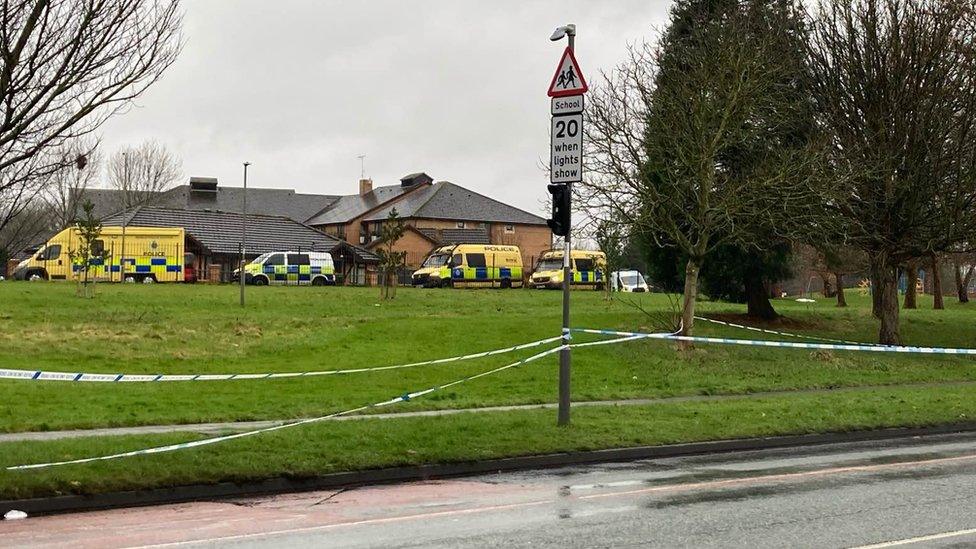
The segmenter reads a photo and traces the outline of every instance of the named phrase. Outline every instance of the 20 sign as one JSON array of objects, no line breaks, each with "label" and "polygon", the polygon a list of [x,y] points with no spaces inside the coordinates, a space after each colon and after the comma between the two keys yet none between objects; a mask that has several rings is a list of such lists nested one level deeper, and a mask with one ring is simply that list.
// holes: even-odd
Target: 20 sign
[{"label": "20 sign", "polygon": [[582,181],[582,130],[583,116],[580,112],[573,114],[552,116],[551,137],[550,178],[551,183],[570,183]]},{"label": "20 sign", "polygon": [[563,120],[562,117],[554,119],[554,137],[558,138],[575,137],[579,134],[580,125],[580,121],[573,117],[567,120]]}]

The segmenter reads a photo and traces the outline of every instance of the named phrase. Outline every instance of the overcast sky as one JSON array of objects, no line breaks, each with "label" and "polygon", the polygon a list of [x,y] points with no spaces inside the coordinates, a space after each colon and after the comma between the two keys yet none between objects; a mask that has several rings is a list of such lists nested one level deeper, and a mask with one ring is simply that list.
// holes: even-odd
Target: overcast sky
[{"label": "overcast sky", "polygon": [[185,2],[185,48],[174,66],[130,111],[111,120],[103,129],[103,151],[110,153],[120,146],[155,138],[182,156],[184,176],[215,176],[222,185],[241,186],[241,162],[250,160],[249,186],[287,188],[310,193],[347,194],[356,192],[360,169],[359,154],[366,154],[366,174],[377,186],[397,183],[401,175],[424,170],[436,180],[447,180],[536,213],[548,179],[538,166],[548,160],[549,100],[545,93],[564,45],[548,42],[554,27],[571,22],[578,26],[576,57],[589,81],[596,81],[599,69],[609,69],[623,59],[627,44],[647,39],[665,22],[669,0],[592,1],[432,1],[194,0]]}]

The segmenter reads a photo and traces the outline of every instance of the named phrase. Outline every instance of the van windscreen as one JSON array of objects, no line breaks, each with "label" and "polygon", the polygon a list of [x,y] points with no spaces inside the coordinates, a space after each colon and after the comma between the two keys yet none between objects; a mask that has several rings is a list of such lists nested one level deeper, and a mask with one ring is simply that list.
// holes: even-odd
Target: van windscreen
[{"label": "van windscreen", "polygon": [[435,254],[428,257],[423,263],[422,267],[439,267],[443,266],[447,264],[450,256],[446,254]]},{"label": "van windscreen", "polygon": [[544,259],[539,262],[536,268],[537,271],[549,271],[561,269],[563,266],[563,262],[561,258],[551,258],[547,259]]}]

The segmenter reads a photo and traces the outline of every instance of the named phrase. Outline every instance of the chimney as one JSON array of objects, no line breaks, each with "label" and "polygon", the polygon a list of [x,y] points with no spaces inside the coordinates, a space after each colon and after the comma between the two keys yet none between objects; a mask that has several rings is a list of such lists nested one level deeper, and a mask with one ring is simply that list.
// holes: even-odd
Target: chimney
[{"label": "chimney", "polygon": [[373,185],[371,179],[359,179],[359,194],[362,196],[367,194],[372,191]]}]

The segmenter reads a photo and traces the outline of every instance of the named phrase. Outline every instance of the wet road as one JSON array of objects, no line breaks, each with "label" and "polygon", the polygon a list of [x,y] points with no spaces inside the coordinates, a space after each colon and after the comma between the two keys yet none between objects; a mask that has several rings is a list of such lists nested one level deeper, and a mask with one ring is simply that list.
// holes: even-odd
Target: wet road
[{"label": "wet road", "polygon": [[945,436],[607,464],[292,495],[44,517],[0,523],[0,546],[134,547],[139,546],[292,547],[618,547],[638,546],[735,547],[944,547],[976,544],[976,435]]}]

